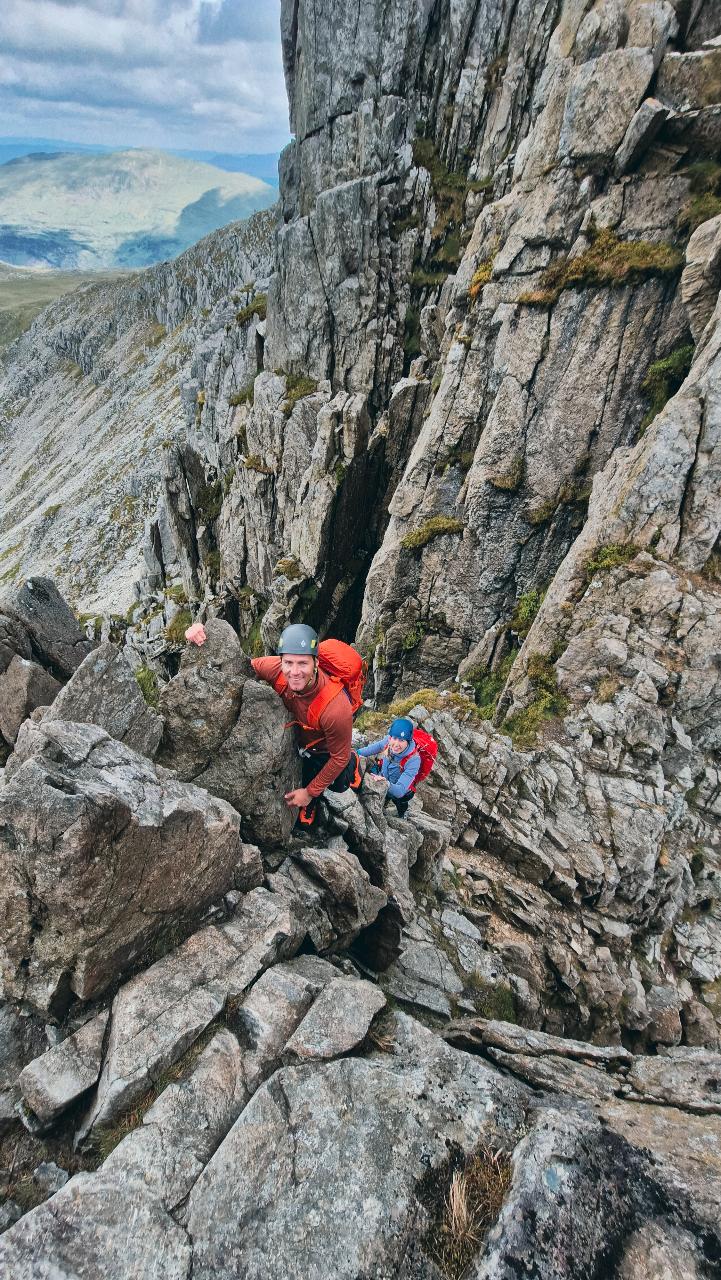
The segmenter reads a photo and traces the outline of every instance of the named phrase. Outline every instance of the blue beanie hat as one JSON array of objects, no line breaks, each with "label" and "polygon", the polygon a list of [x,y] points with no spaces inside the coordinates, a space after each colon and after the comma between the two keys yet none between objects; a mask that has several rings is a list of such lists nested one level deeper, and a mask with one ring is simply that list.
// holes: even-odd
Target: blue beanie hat
[{"label": "blue beanie hat", "polygon": [[391,724],[389,732],[390,737],[401,739],[409,743],[412,741],[414,728],[413,722],[409,718],[404,717],[396,718]]}]

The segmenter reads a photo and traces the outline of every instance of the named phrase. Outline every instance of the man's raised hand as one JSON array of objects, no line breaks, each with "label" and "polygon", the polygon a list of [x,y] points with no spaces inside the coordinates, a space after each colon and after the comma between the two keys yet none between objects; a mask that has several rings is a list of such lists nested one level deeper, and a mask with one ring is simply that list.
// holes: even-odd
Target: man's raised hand
[{"label": "man's raised hand", "polygon": [[189,642],[200,646],[205,643],[207,636],[204,627],[198,622],[191,625],[185,632],[185,639]]}]

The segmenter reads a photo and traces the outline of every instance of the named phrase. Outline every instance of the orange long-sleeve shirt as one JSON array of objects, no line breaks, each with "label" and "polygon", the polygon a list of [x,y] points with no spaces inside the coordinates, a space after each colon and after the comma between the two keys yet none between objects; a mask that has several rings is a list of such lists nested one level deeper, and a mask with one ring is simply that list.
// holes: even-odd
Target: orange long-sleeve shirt
[{"label": "orange long-sleeve shirt", "polygon": [[[313,745],[314,750],[328,752],[330,759],[316,777],[308,785],[308,790],[312,797],[318,797],[340,774],[348,762],[351,751],[353,720],[350,699],[341,691],[326,707],[320,718],[318,731],[302,729],[299,723],[295,729],[299,746]],[[288,689],[280,696],[295,720],[305,724],[309,707],[319,692],[328,682],[328,676],[318,669],[317,679],[309,689],[300,694],[294,694]],[[277,657],[262,657],[251,659],[253,668],[258,677],[271,684],[281,672],[281,659]]]}]

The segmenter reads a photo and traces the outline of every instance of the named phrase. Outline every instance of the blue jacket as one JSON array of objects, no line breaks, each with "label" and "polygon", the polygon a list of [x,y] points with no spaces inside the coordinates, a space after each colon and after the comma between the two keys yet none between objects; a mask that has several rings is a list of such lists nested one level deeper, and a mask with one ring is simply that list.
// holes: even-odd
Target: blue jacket
[{"label": "blue jacket", "polygon": [[[419,751],[413,749],[413,744],[409,744],[401,752],[396,755],[387,754],[382,757],[380,774],[389,781],[388,794],[393,798],[400,799],[407,794],[420,768],[421,762]],[[388,744],[389,736],[385,737],[364,747],[357,749],[359,757],[378,756]],[[400,762],[409,752],[413,752],[406,761],[405,767],[401,766]]]}]

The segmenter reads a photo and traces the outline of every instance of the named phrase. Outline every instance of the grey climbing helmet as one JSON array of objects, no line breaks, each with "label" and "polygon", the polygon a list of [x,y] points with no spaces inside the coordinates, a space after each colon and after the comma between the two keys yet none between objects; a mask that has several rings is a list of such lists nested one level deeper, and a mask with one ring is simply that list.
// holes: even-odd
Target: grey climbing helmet
[{"label": "grey climbing helmet", "polygon": [[317,656],[319,639],[318,635],[314,629],[306,624],[296,623],[286,627],[281,634],[278,644],[277,652],[279,656],[287,655],[310,656],[314,658]]}]

